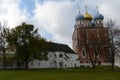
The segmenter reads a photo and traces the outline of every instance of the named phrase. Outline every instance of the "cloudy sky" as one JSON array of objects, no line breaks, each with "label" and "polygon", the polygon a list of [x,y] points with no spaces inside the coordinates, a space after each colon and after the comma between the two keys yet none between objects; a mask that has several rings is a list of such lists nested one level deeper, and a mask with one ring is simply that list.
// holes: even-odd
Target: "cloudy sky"
[{"label": "cloudy sky", "polygon": [[88,8],[88,12],[92,14],[94,16],[96,12],[96,6],[98,6],[99,10],[100,13],[103,14],[105,19],[103,20],[105,21],[111,18],[115,20],[116,20],[117,23],[120,24],[120,15],[119,17],[120,12],[119,7],[120,9],[120,0],[0,0],[0,21],[3,22],[7,22],[9,27],[13,28],[14,27],[21,24],[23,22],[24,22],[32,24],[37,28],[39,28],[39,33],[47,39],[47,40],[55,42],[67,44],[71,47],[72,45],[72,34],[74,29],[75,19],[75,18],[78,13],[78,7],[79,5],[82,14],[86,13],[85,12],[85,7],[87,4]]}]

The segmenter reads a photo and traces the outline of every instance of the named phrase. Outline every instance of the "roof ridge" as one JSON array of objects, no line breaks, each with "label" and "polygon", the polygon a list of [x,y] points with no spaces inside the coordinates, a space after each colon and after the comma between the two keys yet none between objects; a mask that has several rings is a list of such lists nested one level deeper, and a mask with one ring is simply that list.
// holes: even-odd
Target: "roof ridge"
[{"label": "roof ridge", "polygon": [[51,42],[47,42],[47,50],[50,51],[62,51],[68,53],[75,53],[67,44],[63,44]]}]

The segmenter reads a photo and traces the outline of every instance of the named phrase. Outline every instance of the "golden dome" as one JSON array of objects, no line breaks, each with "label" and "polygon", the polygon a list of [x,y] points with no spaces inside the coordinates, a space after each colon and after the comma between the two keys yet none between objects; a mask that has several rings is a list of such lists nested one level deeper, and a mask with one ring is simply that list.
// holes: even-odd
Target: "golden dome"
[{"label": "golden dome", "polygon": [[92,20],[92,15],[87,12],[84,14],[84,19]]}]

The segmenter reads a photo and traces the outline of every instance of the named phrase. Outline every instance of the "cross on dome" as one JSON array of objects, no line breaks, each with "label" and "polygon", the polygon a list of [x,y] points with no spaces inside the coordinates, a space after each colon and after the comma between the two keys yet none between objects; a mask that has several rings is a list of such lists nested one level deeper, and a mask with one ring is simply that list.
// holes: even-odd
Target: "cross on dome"
[{"label": "cross on dome", "polygon": [[87,14],[88,7],[89,6],[85,5],[86,12]]},{"label": "cross on dome", "polygon": [[82,8],[78,7],[78,13],[80,13],[80,9]]},{"label": "cross on dome", "polygon": [[97,13],[99,13],[98,5],[97,7],[96,5]]},{"label": "cross on dome", "polygon": [[88,13],[87,9],[88,11],[88,6],[87,5],[85,6],[86,12],[84,15],[84,19],[87,20],[92,20],[92,15]]},{"label": "cross on dome", "polygon": [[104,18],[104,16],[103,15],[99,13],[98,6],[96,6],[97,13],[94,17],[94,20],[103,20]]}]

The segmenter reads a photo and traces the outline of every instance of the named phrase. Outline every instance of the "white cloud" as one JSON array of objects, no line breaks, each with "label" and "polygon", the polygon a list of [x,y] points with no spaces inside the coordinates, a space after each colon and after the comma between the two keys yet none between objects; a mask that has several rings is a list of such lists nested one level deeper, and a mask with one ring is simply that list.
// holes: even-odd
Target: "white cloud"
[{"label": "white cloud", "polygon": [[85,14],[85,5],[88,5],[88,11],[93,12],[95,12],[96,9],[95,9],[97,5],[99,8],[99,12],[104,15],[105,19],[105,21],[110,18],[116,19],[118,22],[120,19],[119,15],[120,11],[119,12],[118,7],[120,7],[120,1],[118,0],[111,0],[113,1],[105,0],[91,0],[93,1],[89,0],[82,0],[78,1],[78,0],[73,1],[67,0],[63,0],[61,1],[59,0],[59,2],[54,0],[47,0],[44,2],[40,3],[36,1],[36,7],[34,11],[35,14],[33,18],[37,23],[35,24],[40,25],[39,28],[39,29],[46,32],[46,31],[50,33],[52,36],[52,40],[57,41],[55,42],[65,43],[69,45],[70,47],[72,44],[72,37],[73,29],[75,28],[73,28],[75,21],[74,22],[75,18],[75,17],[77,13],[76,9],[75,9],[78,3],[75,2],[79,2],[81,9],[81,13]]},{"label": "white cloud", "polygon": [[84,0],[56,0],[58,1],[52,0],[43,0],[45,1],[40,3],[39,0],[34,0],[36,6],[33,12],[34,12],[34,16],[33,17],[29,17],[29,11],[28,13],[26,9],[21,9],[20,6],[21,0],[0,0],[0,20],[4,20],[8,21],[8,25],[12,27],[13,26],[15,26],[21,24],[22,21],[28,22],[35,25],[35,26],[39,27],[40,34],[41,34],[45,37],[51,36],[50,39],[51,40],[56,42],[68,44],[70,47],[72,44],[72,35],[74,28],[75,19],[77,12],[76,8],[77,10],[78,3],[75,2],[79,2],[81,9],[81,13],[85,14],[85,5],[88,5],[88,11],[92,12],[91,10],[95,11],[95,7],[98,6],[99,8],[99,12],[104,15],[106,21],[108,18],[112,18],[115,19],[120,25],[120,15],[119,17],[120,9],[119,11],[120,4],[120,0]]},{"label": "white cloud", "polygon": [[58,2],[54,1],[48,1],[44,2],[42,4],[40,3],[36,3],[36,9],[34,10],[35,16],[34,15],[34,20],[39,21],[38,23],[40,23],[37,25],[40,25],[39,29],[41,30],[45,30],[51,34],[52,36],[52,40],[55,40],[57,42],[69,44],[71,46],[73,28],[74,24],[75,15],[76,13],[74,8],[75,4],[74,2],[68,1],[62,1]]},{"label": "white cloud", "polygon": [[25,9],[21,10],[20,7],[21,0],[0,0],[0,21],[3,21],[1,22],[6,21],[7,21],[8,25],[8,26],[13,27],[21,23],[22,22],[26,21],[27,19],[27,15],[28,15]]},{"label": "white cloud", "polygon": [[[105,20],[112,18],[112,19],[116,20],[117,24],[119,24],[120,25],[119,21],[120,22],[120,16],[119,16],[120,10],[118,9],[120,6],[119,4],[120,4],[120,1],[116,1],[116,2],[110,2],[110,4],[105,4],[104,2],[100,7],[101,8],[101,13],[105,16]],[[119,4],[118,4],[119,3]]]}]

